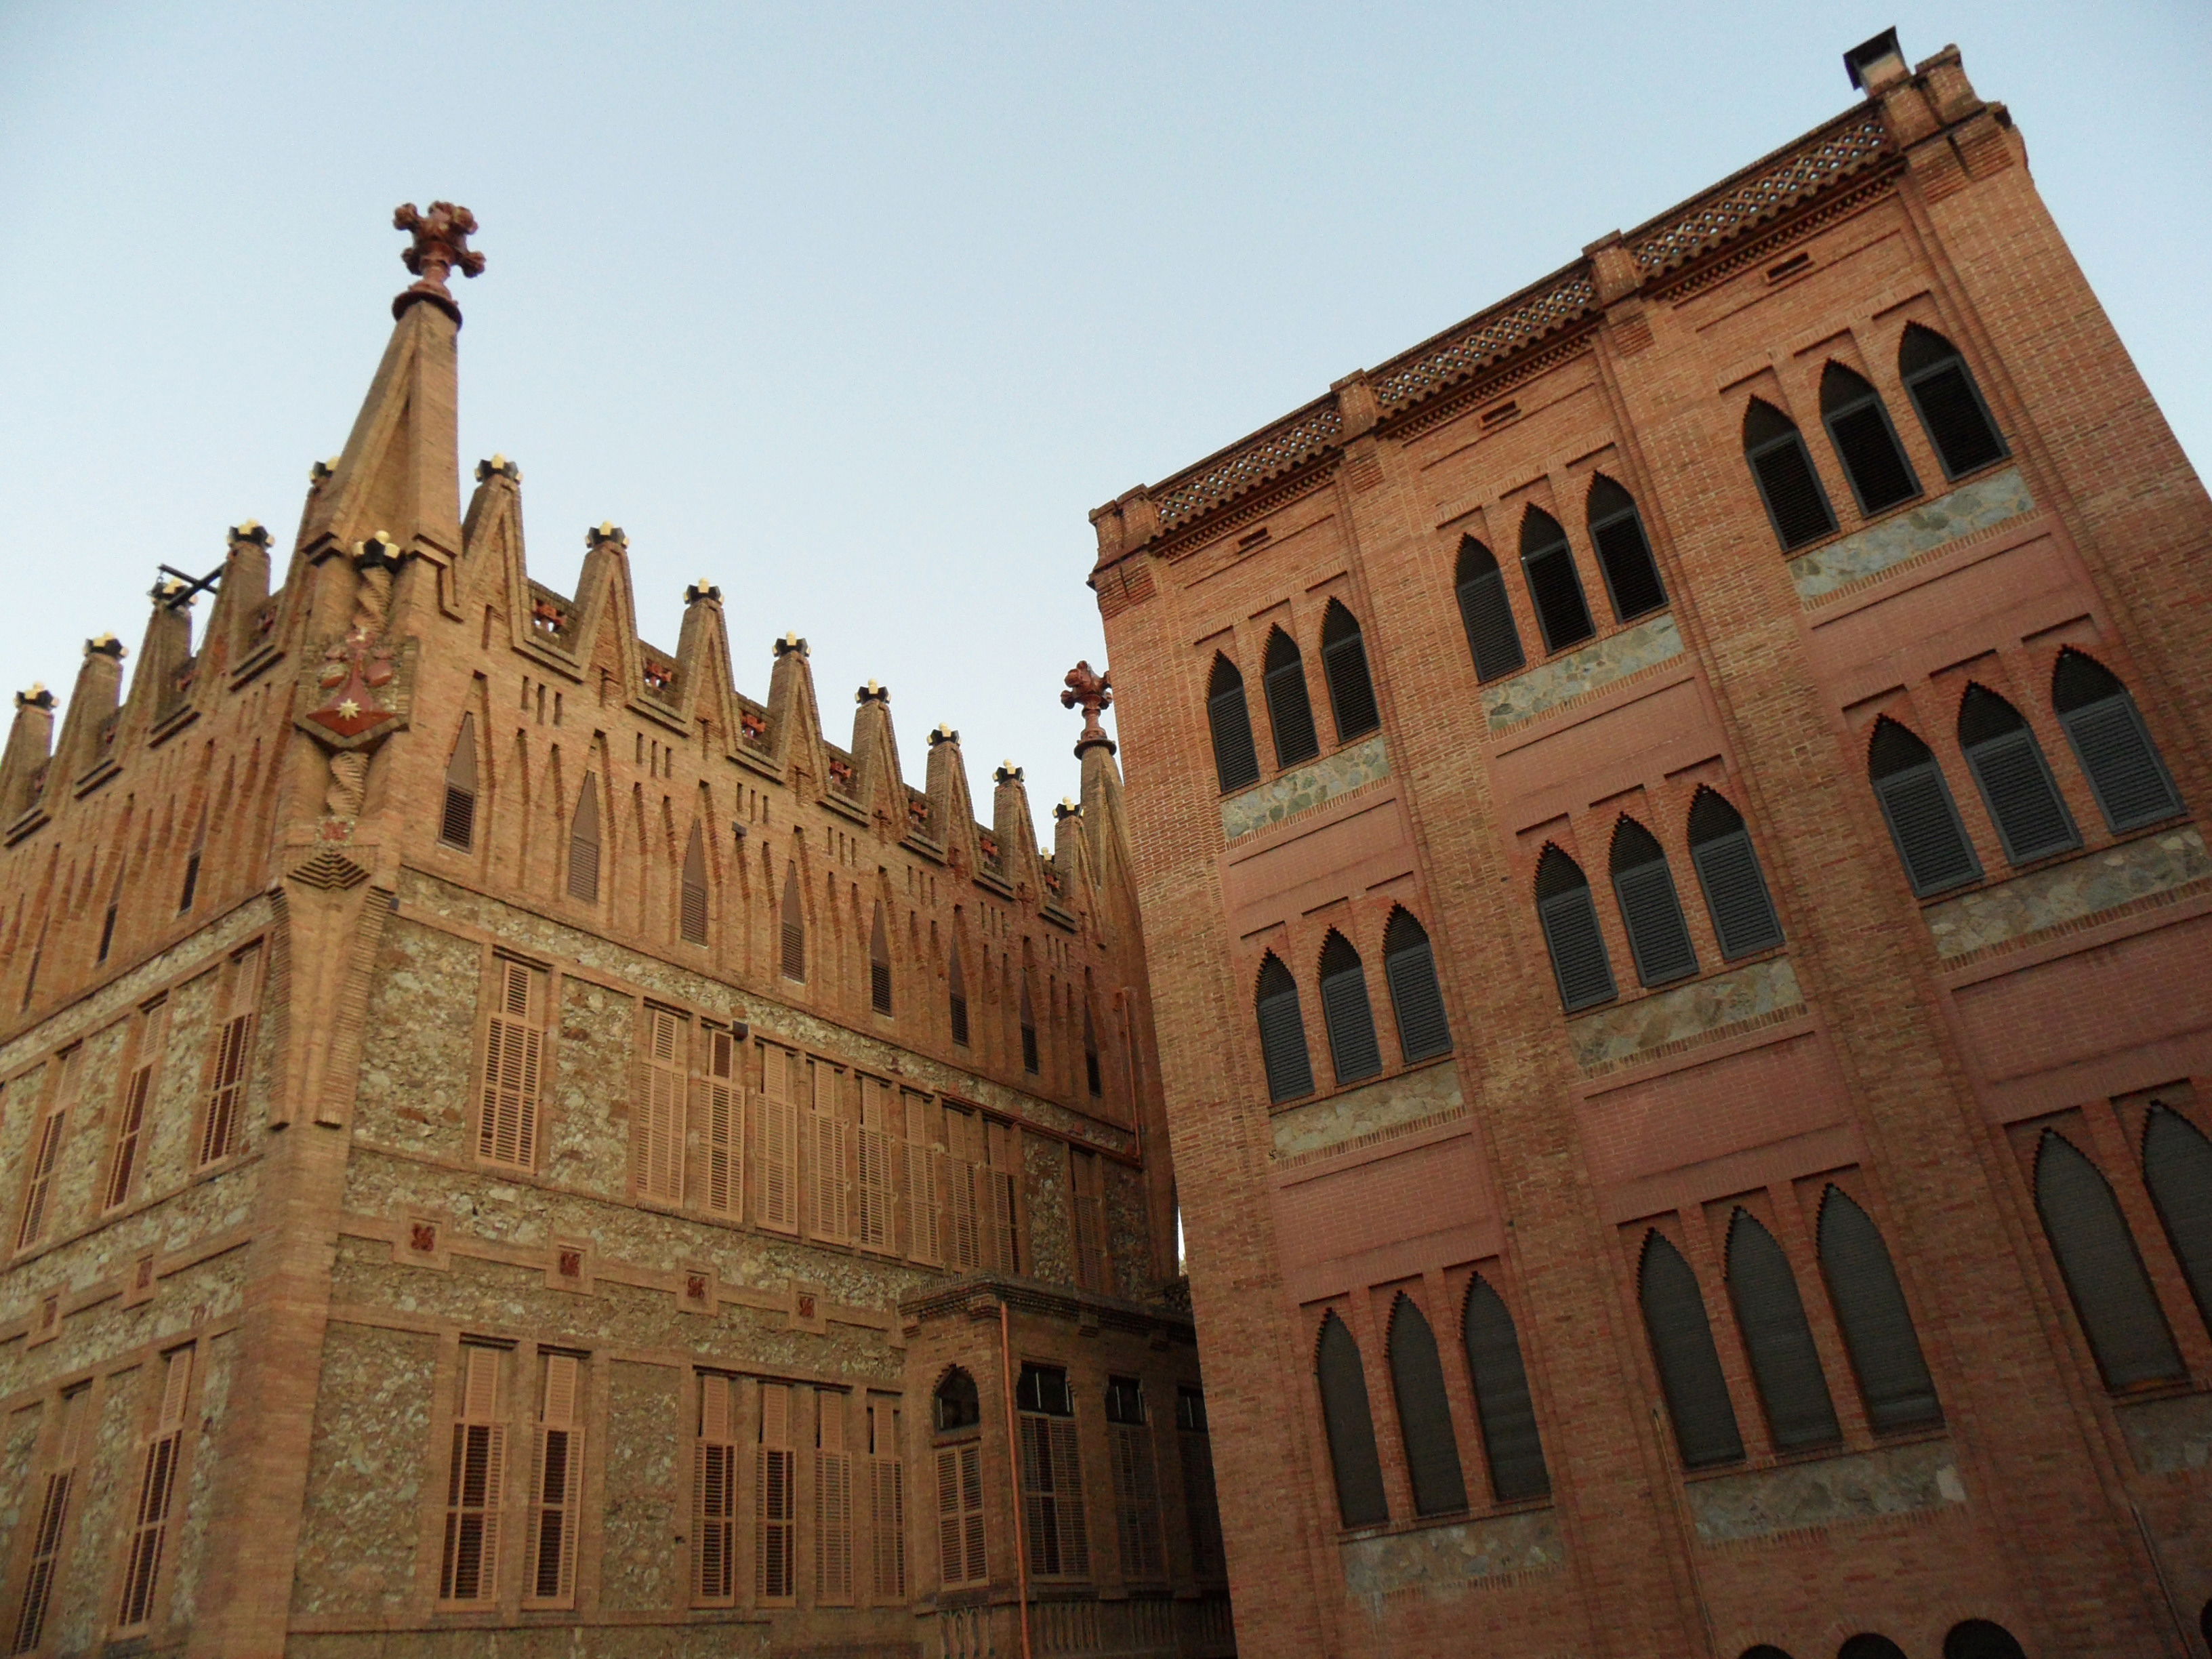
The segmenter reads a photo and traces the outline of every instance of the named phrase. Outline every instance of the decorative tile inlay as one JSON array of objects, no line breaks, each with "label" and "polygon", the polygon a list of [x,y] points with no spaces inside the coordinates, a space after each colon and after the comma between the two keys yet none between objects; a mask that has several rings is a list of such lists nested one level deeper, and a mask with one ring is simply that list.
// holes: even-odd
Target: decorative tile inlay
[{"label": "decorative tile inlay", "polygon": [[1444,1592],[1471,1581],[1559,1565],[1565,1555],[1553,1510],[1539,1510],[1351,1540],[1340,1546],[1347,1589],[1353,1597],[1376,1602],[1394,1592]]},{"label": "decorative tile inlay", "polygon": [[1394,1131],[1407,1132],[1429,1121],[1450,1116],[1464,1109],[1464,1099],[1455,1064],[1432,1066],[1282,1112],[1273,1121],[1273,1152],[1278,1158],[1298,1158],[1342,1146],[1356,1140],[1385,1138]]},{"label": "decorative tile inlay", "polygon": [[1932,1510],[1967,1500],[1948,1441],[1933,1441],[1826,1459],[1814,1462],[1689,1482],[1685,1489],[1700,1540],[1717,1542]]},{"label": "decorative tile inlay", "polygon": [[2115,1412],[2127,1437],[2132,1458],[2142,1473],[2151,1476],[2212,1467],[2212,1396],[2199,1395],[2119,1405]]},{"label": "decorative tile inlay", "polygon": [[1224,836],[1231,842],[1391,775],[1384,738],[1379,733],[1351,748],[1282,775],[1222,803]]},{"label": "decorative tile inlay", "polygon": [[1778,957],[1571,1020],[1567,1033],[1577,1062],[1585,1073],[1613,1069],[1671,1046],[1717,1036],[1769,1017],[1800,1010],[1804,1001],[1790,959]]},{"label": "decorative tile inlay", "polygon": [[2033,510],[2034,501],[2017,467],[2011,467],[1965,484],[1912,510],[1791,560],[1788,567],[1802,603],[1809,606],[1835,592],[1947,544]]},{"label": "decorative tile inlay", "polygon": [[2212,857],[2197,827],[2185,825],[2045,868],[1929,908],[1923,913],[1942,958],[1958,957],[2087,919],[2154,895],[2172,893],[2212,879]]},{"label": "decorative tile inlay", "polygon": [[1680,655],[1684,646],[1670,612],[1644,622],[1483,691],[1482,697],[1489,729],[1494,734],[1634,673]]}]

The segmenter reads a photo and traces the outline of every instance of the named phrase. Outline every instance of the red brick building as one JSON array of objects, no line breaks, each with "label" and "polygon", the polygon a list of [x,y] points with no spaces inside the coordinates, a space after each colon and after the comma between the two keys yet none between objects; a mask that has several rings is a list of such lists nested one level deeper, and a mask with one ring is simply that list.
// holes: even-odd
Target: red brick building
[{"label": "red brick building", "polygon": [[51,693],[21,693],[0,770],[0,1650],[10,1654],[453,1655],[1227,1656],[1231,1640],[1194,1336],[1177,1271],[1161,1096],[1115,764],[1084,672],[1083,793],[1039,848],[1019,768],[1000,768],[988,823],[977,822],[954,730],[937,728],[923,787],[902,780],[884,689],[858,688],[848,746],[826,738],[804,640],[781,637],[764,700],[736,689],[728,617],[766,647],[775,627],[705,580],[688,589],[674,650],[641,639],[623,532],[595,528],[572,593],[531,577],[517,466],[485,460],[464,510],[455,431],[459,310],[445,278],[480,268],[465,209],[400,213],[414,284],[343,454],[316,468],[294,548],[273,586],[270,532],[240,525],[216,572],[160,580],[126,696],[118,641],[91,641],[57,741]]},{"label": "red brick building", "polygon": [[2022,136],[1947,50],[1910,69],[1888,35],[1850,55],[1862,102],[1736,175],[1202,462],[1093,514],[1181,1200],[1212,1401],[1240,1645],[1250,1655],[2005,1656],[2200,1654],[2212,1572],[2212,869],[2197,815],[2212,798],[2212,508],[2035,192]]}]

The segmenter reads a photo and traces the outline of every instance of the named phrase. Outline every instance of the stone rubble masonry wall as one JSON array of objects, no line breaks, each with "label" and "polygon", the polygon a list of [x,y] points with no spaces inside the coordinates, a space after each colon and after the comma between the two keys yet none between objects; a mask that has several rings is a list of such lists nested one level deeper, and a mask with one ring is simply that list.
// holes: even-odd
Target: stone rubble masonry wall
[{"label": "stone rubble masonry wall", "polygon": [[[1932,1655],[1961,1619],[1996,1620],[2032,1654],[2179,1655],[2212,1593],[2211,1340],[2143,1184],[2137,1149],[2154,1098],[2212,1132],[2212,916],[2199,819],[2111,833],[2049,699],[2059,649],[2087,650],[2129,684],[2193,815],[2212,802],[2212,507],[2035,192],[2021,137],[1946,49],[1842,117],[1553,277],[1159,485],[1130,491],[1093,515],[1167,1097],[1243,1652],[1368,1656],[1826,1653],[1859,1630]],[[2037,1217],[2033,1158],[2046,1127],[2062,1126],[2112,1182],[2183,1358],[2186,1380],[2117,1401],[2102,1387]],[[1894,1437],[1872,1431],[1817,1263],[1814,1226],[1831,1182],[1875,1219],[1896,1261],[1949,1427]],[[1724,1279],[1728,1226],[1740,1206],[1767,1224],[1792,1265],[1843,1432],[1833,1453],[1782,1455],[1772,1443]],[[1702,1285],[1746,1458],[1685,1477],[1662,1407],[1637,1300],[1638,1261],[1655,1226],[1678,1243]],[[2029,722],[2085,843],[2079,853],[2014,871],[1963,759],[1954,721],[1970,680],[2007,696]],[[1478,1269],[1514,1314],[1553,1483],[1544,1501],[1490,1503],[1457,1310]],[[1878,716],[1909,724],[1941,761],[1985,877],[1924,905],[1910,893],[1864,769]],[[1210,750],[1207,680],[1218,652],[1242,670],[1259,754],[1273,755],[1261,654],[1277,625],[1301,643],[1323,754],[1224,801]],[[1398,1297],[1423,1306],[1437,1336],[1472,1510],[1416,1518],[1385,1346]],[[1744,813],[1788,943],[1746,963],[1723,961],[1692,869],[1685,818],[1701,785]],[[1392,1522],[1358,1534],[1340,1528],[1312,1370],[1323,1313],[1340,1316],[1361,1348]],[[1906,324],[1936,328],[1964,353],[2012,453],[1948,482],[1896,368]],[[1666,850],[1700,966],[1686,983],[1641,988],[1607,872],[1609,839],[1627,814]],[[1876,386],[1924,494],[1869,520],[1820,420],[1819,381],[1832,360]],[[1571,1021],[1562,1012],[1531,886],[1547,843],[1588,873],[1620,997]],[[1744,410],[1756,395],[1795,419],[1839,520],[1832,539],[1781,551],[1742,454]],[[1397,903],[1420,918],[1435,948],[1455,1048],[1449,1060],[1401,1066],[1381,970],[1382,929]],[[1386,1058],[1382,1078],[1332,1088],[1314,962],[1331,927],[1362,951]],[[1663,615],[1618,621],[1589,536],[1586,495],[1601,472],[1634,496],[1667,589]],[[1598,636],[1547,660],[1518,562],[1520,524],[1534,506],[1565,526]],[[1267,951],[1297,974],[1318,1081],[1313,1098],[1270,1108],[1250,996]],[[1497,556],[1529,665],[1479,685],[1453,586],[1463,537]],[[1325,607],[1340,599],[1361,623],[1382,732],[1336,744],[1317,646]],[[1387,741],[1389,769],[1348,796],[1316,785]]]}]

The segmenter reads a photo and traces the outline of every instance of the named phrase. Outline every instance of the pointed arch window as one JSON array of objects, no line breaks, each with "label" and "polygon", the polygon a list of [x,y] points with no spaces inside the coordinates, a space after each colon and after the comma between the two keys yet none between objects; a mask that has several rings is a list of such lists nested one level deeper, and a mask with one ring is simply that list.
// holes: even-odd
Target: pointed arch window
[{"label": "pointed arch window", "polygon": [[465,852],[472,847],[478,783],[476,732],[472,714],[464,714],[446,773],[439,840],[447,845]]},{"label": "pointed arch window", "polygon": [[1634,500],[1623,486],[1601,473],[1594,477],[1587,501],[1589,526],[1617,620],[1625,623],[1664,607],[1668,597]]},{"label": "pointed arch window", "polygon": [[1697,792],[1688,815],[1687,833],[1692,860],[1723,960],[1735,960],[1783,944],[1784,935],[1746,823],[1735,807],[1717,792],[1702,786]]},{"label": "pointed arch window", "polygon": [[1468,1495],[1437,1347],[1431,1325],[1412,1299],[1401,1293],[1393,1309],[1388,1345],[1395,1397],[1416,1514],[1430,1516],[1461,1511],[1468,1508]]},{"label": "pointed arch window", "polygon": [[1223,793],[1242,789],[1259,781],[1261,773],[1242,674],[1225,653],[1217,653],[1208,680],[1207,710],[1219,788]]},{"label": "pointed arch window", "polygon": [[1337,738],[1340,744],[1379,728],[1380,720],[1360,624],[1342,601],[1332,598],[1325,611],[1321,635],[1323,673],[1328,689]]},{"label": "pointed arch window", "polygon": [[2185,1374],[2169,1330],[2116,1198],[2100,1170],[2056,1130],[2044,1133],[2035,1164],[2036,1201],[2044,1228],[2105,1382],[2114,1390],[2179,1378]]},{"label": "pointed arch window", "polygon": [[1101,1098],[1103,1093],[1101,1055],[1095,1018],[1090,970],[1086,967],[1085,985],[1082,993],[1083,1042],[1087,1091],[1092,1098]]},{"label": "pointed arch window", "polygon": [[1357,951],[1340,932],[1330,930],[1320,957],[1320,983],[1322,1007],[1337,1083],[1341,1085],[1378,1075],[1383,1066],[1362,961]]},{"label": "pointed arch window", "polygon": [[2142,1155],[2144,1178],[2172,1247],[2202,1316],[2212,1328],[2212,1142],[2193,1123],[2169,1107],[2154,1104],[2146,1121]]},{"label": "pointed arch window", "polygon": [[[198,823],[185,866],[178,906],[179,915],[189,913],[194,906],[204,861],[207,830],[206,814],[204,808]],[[31,981],[35,983],[37,956],[34,952]],[[23,1006],[27,1008],[30,1000],[30,988],[27,985]]]},{"label": "pointed arch window", "polygon": [[1019,1031],[1024,1071],[1032,1075],[1040,1073],[1040,1053],[1030,975],[1025,967],[1021,972],[1018,1006]]},{"label": "pointed arch window", "polygon": [[1574,860],[1556,846],[1547,846],[1539,861],[1534,888],[1539,913],[1565,1009],[1571,1012],[1614,999],[1618,992],[1587,878]]},{"label": "pointed arch window", "polygon": [[1871,1425],[1879,1433],[1940,1425],[1943,1415],[1893,1264],[1878,1228],[1864,1209],[1838,1187],[1831,1185],[1823,1194],[1817,1226],[1819,1254],[1822,1273]]},{"label": "pointed arch window", "polygon": [[876,1012],[887,1015],[894,1012],[892,966],[888,944],[885,906],[880,898],[874,904],[869,945],[870,989],[872,1009]]},{"label": "pointed arch window", "polygon": [[1315,758],[1320,750],[1301,653],[1289,635],[1279,627],[1271,631],[1263,658],[1263,687],[1274,735],[1277,765],[1282,769]]},{"label": "pointed arch window", "polygon": [[1655,837],[1636,820],[1624,816],[1616,824],[1610,851],[1610,872],[1641,984],[1650,988],[1667,983],[1696,974],[1698,965],[1665,853]]},{"label": "pointed arch window", "polygon": [[1463,1335],[1493,1495],[1499,1503],[1541,1498],[1550,1492],[1548,1473],[1514,1322],[1503,1297],[1480,1273],[1470,1278],[1463,1318]]},{"label": "pointed arch window", "polygon": [[567,886],[569,896],[586,903],[598,902],[602,838],[597,776],[587,772],[580,790],[570,826]]},{"label": "pointed arch window", "polygon": [[969,1003],[958,944],[955,941],[951,950],[947,974],[950,1027],[952,1040],[957,1046],[966,1047],[969,1044]]},{"label": "pointed arch window", "polygon": [[696,823],[690,828],[681,871],[680,928],[684,941],[704,945],[708,940],[708,894],[702,832]]},{"label": "pointed arch window", "polygon": [[1462,539],[1455,571],[1456,592],[1462,621],[1480,682],[1487,682],[1516,672],[1525,665],[1526,659],[1501,569],[1494,555],[1480,541],[1470,535]]},{"label": "pointed arch window", "polygon": [[1780,544],[1786,552],[1822,538],[1837,528],[1834,515],[1799,430],[1785,415],[1764,399],[1752,398],[1742,425],[1745,453]]},{"label": "pointed arch window", "polygon": [[1942,1659],[2026,1659],[2026,1653],[2016,1638],[2002,1626],[1982,1619],[1969,1619],[1954,1626],[1945,1636]]},{"label": "pointed arch window", "polygon": [[1643,1316],[1682,1463],[1692,1469],[1740,1461],[1745,1453],[1698,1284],[1690,1266],[1669,1239],[1656,1231],[1647,1235],[1640,1271],[1640,1297]]},{"label": "pointed arch window", "polygon": [[1869,744],[1869,774],[1915,894],[1924,897],[1978,878],[1982,872],[1940,766],[1927,745],[1909,729],[1885,716],[1877,720]]},{"label": "pointed arch window", "polygon": [[796,863],[787,865],[787,878],[781,899],[780,933],[781,971],[784,978],[804,983],[806,977],[806,942],[803,902],[797,874]]},{"label": "pointed arch window", "polygon": [[1548,514],[1531,505],[1524,514],[1521,529],[1521,557],[1524,575],[1548,653],[1555,653],[1588,639],[1595,632],[1564,527]]},{"label": "pointed arch window", "polygon": [[2080,846],[2080,836],[2057,789],[2041,748],[2027,723],[2008,701],[1978,684],[1970,684],[1963,695],[1956,729],[1965,755],[2011,863],[2022,864]]},{"label": "pointed arch window", "polygon": [[2184,804],[2131,695],[2118,678],[2094,659],[2070,647],[2060,652],[2053,673],[2051,702],[2109,827],[2117,834],[2154,823],[2181,812]]},{"label": "pointed arch window", "polygon": [[1316,1374],[1342,1522],[1348,1528],[1387,1523],[1389,1515],[1382,1483],[1369,1398],[1357,1341],[1334,1311],[1324,1318],[1317,1349]]},{"label": "pointed arch window", "polygon": [[1419,921],[1401,906],[1392,911],[1384,932],[1385,974],[1396,1019],[1403,1060],[1407,1065],[1451,1052],[1452,1041],[1431,941]]},{"label": "pointed arch window", "polygon": [[1966,362],[1953,343],[1933,331],[1914,323],[1906,327],[1899,347],[1899,368],[1923,426],[1948,477],[1954,479],[2004,457],[2008,450]]},{"label": "pointed arch window", "polygon": [[1842,1435],[1792,1269],[1778,1243],[1755,1217],[1740,1206],[1731,1217],[1725,1277],[1776,1449],[1791,1451],[1837,1443]]},{"label": "pointed arch window", "polygon": [[1824,369],[1820,394],[1823,422],[1863,515],[1871,516],[1918,495],[1922,490],[1895,434],[1883,400],[1872,383],[1840,363],[1830,362]]},{"label": "pointed arch window", "polygon": [[1265,957],[1258,977],[1255,1006],[1271,1100],[1279,1103],[1312,1094],[1314,1083],[1297,988],[1288,968],[1271,951]]}]

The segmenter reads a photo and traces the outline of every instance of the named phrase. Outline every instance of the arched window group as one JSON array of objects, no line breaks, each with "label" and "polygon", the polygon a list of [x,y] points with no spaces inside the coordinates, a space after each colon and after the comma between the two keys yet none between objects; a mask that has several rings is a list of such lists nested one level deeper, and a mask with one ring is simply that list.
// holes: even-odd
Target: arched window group
[{"label": "arched window group", "polygon": [[[2004,1626],[1986,1620],[1971,1619],[1955,1625],[1944,1637],[1942,1659],[2026,1659],[2025,1650]],[[1837,1650],[1837,1659],[1906,1659],[1903,1650],[1890,1638],[1877,1632],[1861,1632],[1846,1638]],[[1760,1644],[1745,1650],[1739,1659],[1793,1659],[1786,1650],[1769,1644]]]},{"label": "arched window group", "polygon": [[[1964,359],[1949,340],[1919,325],[1908,325],[1900,343],[1897,369],[1946,477],[1954,479],[2004,457],[2008,451]],[[1823,371],[1819,393],[1821,423],[1863,518],[1875,516],[1919,496],[1923,490],[1879,389],[1854,369],[1832,360]],[[1834,510],[1797,424],[1771,402],[1754,397],[1747,405],[1741,432],[1746,457],[1778,541],[1786,552],[1821,538],[1838,528]]]},{"label": "arched window group", "polygon": [[[1380,728],[1380,716],[1360,623],[1341,600],[1332,599],[1325,609],[1318,642],[1335,738],[1340,745]],[[1271,629],[1262,650],[1261,684],[1279,769],[1301,764],[1319,756],[1321,744],[1302,652],[1291,634],[1279,625]],[[1243,674],[1225,651],[1216,654],[1207,678],[1207,715],[1218,786],[1224,793],[1248,787],[1260,780],[1261,769]]]},{"label": "arched window group", "polygon": [[[1395,1013],[1401,1062],[1408,1065],[1451,1052],[1452,1042],[1431,940],[1419,921],[1401,907],[1393,909],[1383,933],[1383,977]],[[1323,1026],[1335,1083],[1340,1087],[1381,1075],[1385,1065],[1363,957],[1348,936],[1332,927],[1324,940],[1316,968]],[[1315,1079],[1297,978],[1272,950],[1261,962],[1255,992],[1255,1012],[1271,1100],[1280,1103],[1314,1092]]]},{"label": "arched window group", "polygon": [[[1783,933],[1748,830],[1740,812],[1715,790],[1700,787],[1692,799],[1686,826],[1692,857],[1723,957],[1733,961],[1780,945]],[[1668,857],[1656,836],[1637,819],[1625,815],[1616,822],[1609,849],[1608,872],[1639,984],[1648,988],[1667,985],[1697,973],[1699,965]],[[1534,887],[1537,907],[1563,1005],[1570,1012],[1611,1000],[1619,992],[1589,881],[1573,858],[1556,845],[1547,845],[1539,859]]]},{"label": "arched window group", "polygon": [[[2065,1133],[2053,1128],[2042,1134],[2033,1163],[2037,1211],[2087,1343],[2107,1388],[2118,1390],[2180,1379],[2186,1370],[2130,1224],[2104,1173]],[[2212,1328],[2212,1142],[2189,1118],[2161,1103],[2152,1106],[2146,1117],[2138,1155],[2144,1184],[2175,1260],[2201,1317]]]},{"label": "arched window group", "polygon": [[[1465,1357],[1492,1500],[1502,1504],[1542,1498],[1551,1484],[1512,1314],[1494,1286],[1480,1273],[1471,1275],[1461,1315]],[[1391,1308],[1386,1344],[1388,1369],[1407,1482],[1416,1514],[1424,1517],[1465,1512],[1471,1499],[1439,1344],[1429,1319],[1413,1297],[1401,1293]],[[1369,1395],[1357,1340],[1334,1311],[1324,1317],[1316,1349],[1316,1375],[1342,1523],[1348,1528],[1384,1523],[1389,1517]]]},{"label": "arched window group", "polygon": [[[1627,489],[1609,477],[1599,474],[1593,478],[1585,505],[1587,527],[1615,618],[1623,623],[1664,607],[1666,591],[1637,507]],[[1596,630],[1565,528],[1550,514],[1531,504],[1523,513],[1519,534],[1522,572],[1545,651],[1554,653],[1587,641]],[[1479,680],[1488,681],[1516,672],[1527,659],[1505,582],[1496,556],[1480,540],[1468,535],[1462,541],[1454,576],[1461,612]]]},{"label": "arched window group", "polygon": [[[2130,695],[2109,669],[2070,647],[2059,654],[2052,676],[2052,707],[2110,830],[2119,834],[2175,815],[2182,810],[2180,797]],[[2077,848],[2082,840],[2040,744],[2026,719],[2007,698],[1974,682],[1962,694],[1955,729],[1960,748],[2008,862],[2020,866]],[[1983,872],[1939,761],[1925,743],[1905,726],[1885,715],[1875,721],[1867,750],[1870,780],[1914,891],[1924,897],[1978,878]]]},{"label": "arched window group", "polygon": [[[1869,1421],[1878,1433],[1932,1426],[1942,1422],[1942,1412],[1891,1258],[1871,1216],[1840,1188],[1831,1184],[1822,1196],[1815,1235],[1820,1272]],[[1839,1443],[1842,1433],[1796,1272],[1775,1235],[1747,1208],[1738,1206],[1729,1223],[1723,1265],[1727,1292],[1772,1446],[1780,1452],[1811,1449]],[[1638,1291],[1652,1355],[1682,1462],[1690,1468],[1738,1462],[1745,1452],[1701,1287],[1689,1262],[1667,1235],[1654,1229],[1644,1238]]]}]

